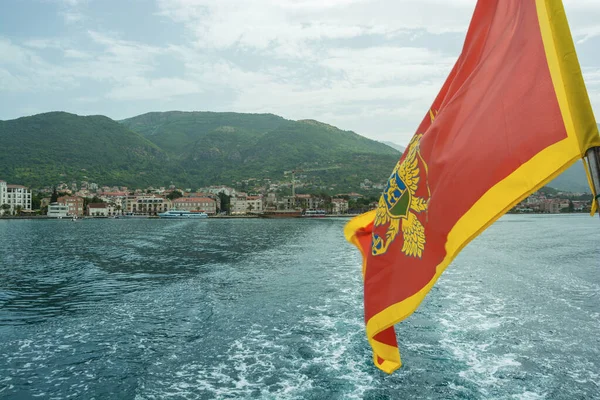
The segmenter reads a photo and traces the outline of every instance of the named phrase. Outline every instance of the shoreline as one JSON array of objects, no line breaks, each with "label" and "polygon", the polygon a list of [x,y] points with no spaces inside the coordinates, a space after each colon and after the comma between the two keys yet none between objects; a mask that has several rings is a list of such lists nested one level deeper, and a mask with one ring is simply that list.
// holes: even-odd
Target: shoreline
[{"label": "shoreline", "polygon": [[[5,220],[59,220],[72,221],[72,217],[57,218],[49,217],[45,215],[40,215],[36,216],[1,216],[0,221]],[[125,217],[114,218],[110,217],[83,217],[77,217],[77,220],[92,220],[96,219],[100,220],[105,219],[140,220],[140,219],[144,220],[148,219],[153,220],[164,220],[166,219],[155,216],[147,216]],[[257,215],[216,215],[214,216],[210,216],[205,219],[270,219],[268,218],[261,218]],[[312,219],[335,218],[352,218],[361,214],[341,214],[339,215],[326,215],[318,217],[305,217],[283,218],[271,218],[274,219]]]},{"label": "shoreline", "polygon": [[[316,217],[304,217],[282,218],[261,218],[257,215],[220,215],[210,216],[206,219],[314,219],[339,218],[344,218],[351,219],[362,214],[340,214],[338,215],[327,215]],[[43,215],[36,216],[1,216],[0,221],[5,220],[59,220],[72,221],[72,217],[58,218],[54,218]],[[87,217],[78,217],[77,220],[112,219],[135,220],[143,219],[158,220],[163,220],[166,219],[155,216],[122,217],[118,218],[106,217]],[[589,215],[589,212],[556,213],[509,213],[504,214],[507,215]]]}]

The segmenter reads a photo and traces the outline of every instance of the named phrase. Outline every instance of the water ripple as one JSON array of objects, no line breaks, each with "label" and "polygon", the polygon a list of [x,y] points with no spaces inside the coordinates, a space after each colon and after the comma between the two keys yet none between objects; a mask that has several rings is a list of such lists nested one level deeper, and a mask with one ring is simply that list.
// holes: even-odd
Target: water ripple
[{"label": "water ripple", "polygon": [[238,398],[295,399],[494,398],[537,399],[598,397],[600,381],[600,330],[598,256],[597,220],[579,217],[506,216],[466,248],[440,280],[416,313],[396,328],[405,366],[391,377],[374,369],[364,331],[359,253],[345,242],[341,231],[346,220],[287,221],[237,220],[176,221],[150,220],[86,220],[76,224],[65,221],[0,221],[0,398],[86,398],[187,399]]}]

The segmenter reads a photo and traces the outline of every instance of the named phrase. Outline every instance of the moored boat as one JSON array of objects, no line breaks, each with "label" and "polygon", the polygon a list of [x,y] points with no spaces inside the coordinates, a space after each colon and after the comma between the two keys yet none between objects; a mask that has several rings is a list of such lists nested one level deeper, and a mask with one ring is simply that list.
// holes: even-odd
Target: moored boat
[{"label": "moored boat", "polygon": [[189,211],[172,209],[172,210],[157,214],[160,218],[171,219],[203,219],[208,218],[208,214],[204,212],[200,211]]},{"label": "moored boat", "polygon": [[326,215],[326,211],[321,209],[308,209],[310,210],[306,210],[302,215],[302,217],[325,217]]},{"label": "moored boat", "polygon": [[264,218],[294,218],[301,217],[302,215],[302,211],[300,210],[267,210],[260,213],[258,215],[259,217]]}]

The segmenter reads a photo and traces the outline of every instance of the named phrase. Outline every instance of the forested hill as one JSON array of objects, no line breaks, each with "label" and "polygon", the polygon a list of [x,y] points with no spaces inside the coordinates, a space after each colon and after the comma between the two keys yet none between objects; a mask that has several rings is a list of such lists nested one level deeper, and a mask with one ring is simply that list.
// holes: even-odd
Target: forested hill
[{"label": "forested hill", "polygon": [[389,174],[400,154],[397,150],[349,131],[343,131],[329,125],[312,120],[292,121],[270,114],[240,114],[236,113],[184,112],[150,113],[118,122],[103,116],[86,117],[60,112],[54,112],[0,122],[0,179],[35,187],[50,185],[60,182],[87,180],[102,184],[138,187],[174,184],[189,187],[196,187],[211,184],[230,184],[240,179],[255,178],[286,179],[283,172],[294,169],[316,170],[311,174],[322,187],[334,187],[338,190],[357,190],[364,179],[380,181]]},{"label": "forested hill", "polygon": [[164,151],[147,139],[105,116],[82,116],[61,112],[52,112],[0,122],[0,179],[10,182],[36,187],[74,180],[89,180],[93,181],[129,184],[148,184],[158,179],[164,179],[169,159]]},{"label": "forested hill", "polygon": [[[162,186],[172,184],[193,188],[213,184],[230,184],[248,178],[267,178],[277,181],[289,179],[283,171],[303,169],[310,172],[308,179],[314,183],[313,189],[324,189],[336,192],[358,191],[365,178],[375,182],[384,181],[400,156],[399,152],[387,145],[318,121],[310,120],[291,121],[272,114],[254,114],[174,111],[148,113],[118,122],[104,116],[80,116],[63,112],[53,112],[7,121],[0,121],[0,179],[33,187],[41,187],[59,183],[85,180],[105,185],[123,185],[131,187]],[[587,191],[587,182],[582,164],[578,163],[548,185],[561,190]]]}]

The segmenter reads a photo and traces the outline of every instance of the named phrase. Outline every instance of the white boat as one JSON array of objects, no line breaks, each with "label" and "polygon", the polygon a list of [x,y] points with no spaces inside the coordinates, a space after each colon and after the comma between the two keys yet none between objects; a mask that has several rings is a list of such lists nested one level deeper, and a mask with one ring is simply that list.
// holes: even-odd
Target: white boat
[{"label": "white boat", "polygon": [[302,217],[325,217],[326,215],[326,211],[321,209],[308,209],[310,210],[306,210],[302,215]]},{"label": "white boat", "polygon": [[204,212],[198,211],[189,211],[172,209],[166,212],[160,213],[157,215],[161,218],[172,219],[201,219],[208,218],[208,214]]}]

